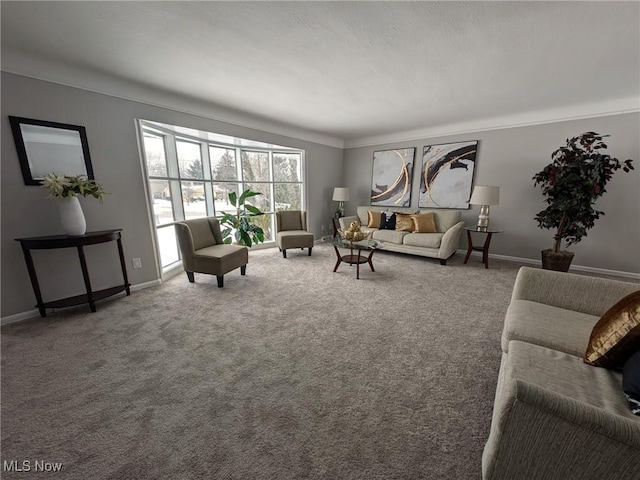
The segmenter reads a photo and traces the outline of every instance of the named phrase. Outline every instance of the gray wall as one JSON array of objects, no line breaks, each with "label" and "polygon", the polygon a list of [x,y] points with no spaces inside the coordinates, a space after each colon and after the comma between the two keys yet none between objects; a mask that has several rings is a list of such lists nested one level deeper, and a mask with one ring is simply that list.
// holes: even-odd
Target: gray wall
[{"label": "gray wall", "polygon": [[[551,154],[570,137],[588,131],[611,135],[606,142],[609,146],[608,153],[622,160],[629,158],[634,159],[635,170],[630,173],[617,172],[607,187],[607,193],[598,201],[596,208],[605,212],[583,240],[569,249],[575,253],[574,265],[636,273],[640,273],[640,114],[633,113],[612,116],[490,131],[355,148],[345,149],[345,175],[352,192],[352,199],[347,206],[347,214],[354,214],[357,205],[370,205],[373,151],[395,148],[416,147],[411,205],[418,207],[419,174],[422,164],[422,150],[425,145],[472,140],[479,140],[474,184],[500,185],[500,205],[491,208],[491,225],[506,231],[492,238],[491,253],[530,259],[540,259],[540,250],[552,247],[552,232],[538,228],[532,217],[544,207],[541,191],[533,186],[532,177],[551,161]],[[475,225],[480,207],[474,206],[462,213],[466,224]],[[466,238],[459,245],[466,250]]]},{"label": "gray wall", "polygon": [[[130,281],[134,285],[157,280],[152,240],[136,136],[135,119],[140,118],[298,148],[306,150],[309,217],[309,225],[318,238],[336,206],[331,200],[332,188],[342,182],[343,164],[343,150],[314,143],[229,124],[129,100],[122,99],[3,72],[1,82],[2,91],[1,228],[1,317],[34,310],[35,301],[22,253],[14,238],[58,234],[61,230],[57,202],[46,198],[46,192],[41,188],[24,185],[8,118],[9,115],[80,125],[86,128],[95,177],[110,193],[102,204],[92,198],[80,198],[89,231],[116,228],[123,228],[123,240]],[[34,251],[34,258],[45,300],[83,293],[84,287],[75,250]],[[121,282],[115,243],[87,247],[87,258],[94,289],[106,288]],[[143,269],[132,270],[130,260],[133,256],[142,258]]]}]

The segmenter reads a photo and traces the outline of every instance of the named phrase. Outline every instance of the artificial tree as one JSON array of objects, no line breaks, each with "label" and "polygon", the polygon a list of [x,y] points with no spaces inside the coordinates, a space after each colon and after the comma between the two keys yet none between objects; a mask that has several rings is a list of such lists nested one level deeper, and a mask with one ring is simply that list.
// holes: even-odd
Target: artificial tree
[{"label": "artificial tree", "polygon": [[265,214],[261,210],[254,206],[246,203],[247,199],[261,194],[260,192],[256,192],[246,189],[238,198],[236,192],[228,193],[229,203],[237,209],[235,214],[225,213],[220,221],[221,225],[225,228],[221,231],[224,243],[228,244],[232,242],[232,231],[235,231],[234,237],[237,243],[251,247],[253,243],[259,243],[264,242],[264,232],[262,228],[256,225],[251,222],[251,217],[261,216]]},{"label": "artificial tree", "polygon": [[561,147],[552,154],[552,162],[533,177],[535,187],[540,185],[548,207],[534,216],[540,228],[556,230],[553,247],[542,251],[543,268],[568,271],[574,253],[561,250],[562,241],[566,241],[566,247],[579,243],[603,212],[594,209],[594,204],[606,191],[606,185],[614,173],[621,168],[626,172],[633,170],[632,160],[628,159],[623,162],[603,152],[608,147],[602,140],[609,135],[600,135],[594,132],[587,132],[567,140],[566,146]]}]

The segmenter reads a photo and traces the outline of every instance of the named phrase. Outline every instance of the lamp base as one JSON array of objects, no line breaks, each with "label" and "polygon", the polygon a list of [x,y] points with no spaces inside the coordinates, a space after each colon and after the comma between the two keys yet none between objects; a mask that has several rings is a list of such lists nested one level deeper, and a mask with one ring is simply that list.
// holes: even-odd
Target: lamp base
[{"label": "lamp base", "polygon": [[480,212],[478,218],[477,226],[477,230],[482,231],[487,231],[489,226],[489,205],[482,205],[480,208]]}]

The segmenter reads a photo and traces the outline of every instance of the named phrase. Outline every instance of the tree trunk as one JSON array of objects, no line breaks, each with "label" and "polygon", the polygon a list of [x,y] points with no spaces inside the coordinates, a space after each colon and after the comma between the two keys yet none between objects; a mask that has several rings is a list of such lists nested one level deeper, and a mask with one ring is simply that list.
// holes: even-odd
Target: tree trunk
[{"label": "tree trunk", "polygon": [[555,238],[553,249],[553,253],[559,253],[560,249],[566,222],[567,218],[567,214],[565,212],[562,216]]}]

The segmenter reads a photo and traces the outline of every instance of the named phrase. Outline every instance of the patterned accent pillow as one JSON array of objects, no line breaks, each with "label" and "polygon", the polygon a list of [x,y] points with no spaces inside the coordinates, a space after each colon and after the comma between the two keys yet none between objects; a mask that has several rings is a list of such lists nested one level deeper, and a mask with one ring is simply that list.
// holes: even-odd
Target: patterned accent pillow
[{"label": "patterned accent pillow", "polygon": [[405,214],[396,212],[396,224],[395,229],[399,231],[413,232],[414,228],[412,216],[411,214]]},{"label": "patterned accent pillow", "polygon": [[367,212],[368,216],[368,220],[367,227],[372,228],[380,228],[381,220],[381,212],[375,211],[369,211]]},{"label": "patterned accent pillow", "polygon": [[640,416],[640,350],[637,350],[626,362],[623,371],[623,390],[628,401],[632,414]]},{"label": "patterned accent pillow", "polygon": [[381,216],[380,229],[384,229],[395,230],[396,226],[396,214],[391,212],[381,212]]},{"label": "patterned accent pillow", "polygon": [[624,297],[605,312],[593,328],[584,357],[584,362],[594,366],[609,368],[621,368],[630,356],[640,349],[640,289]]},{"label": "patterned accent pillow", "polygon": [[413,231],[417,233],[437,233],[436,223],[435,220],[435,216],[433,212],[427,213],[412,215],[413,227]]}]

